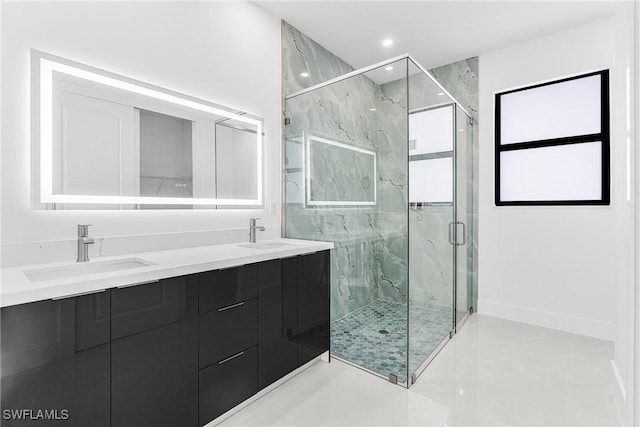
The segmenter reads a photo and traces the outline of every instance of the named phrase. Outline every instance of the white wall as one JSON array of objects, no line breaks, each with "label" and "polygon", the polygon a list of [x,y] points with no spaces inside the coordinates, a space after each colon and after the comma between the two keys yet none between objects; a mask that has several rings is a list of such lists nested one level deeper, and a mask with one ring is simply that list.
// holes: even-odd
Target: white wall
[{"label": "white wall", "polygon": [[637,147],[640,142],[640,4],[635,2],[634,36],[635,44],[634,58],[635,72],[635,100],[634,104],[635,130],[635,154],[634,152],[635,177],[634,181],[635,187],[635,246],[635,257],[634,280],[632,285],[635,290],[635,300],[633,304],[635,316],[630,316],[633,322],[633,332],[632,336],[634,343],[632,366],[633,375],[630,379],[633,385],[634,394],[629,401],[629,405],[632,406],[631,412],[633,412],[633,422],[627,423],[631,425],[640,425],[640,148]]},{"label": "white wall", "polygon": [[[102,243],[103,255],[164,247],[204,244],[243,239],[248,232],[248,217],[261,217],[269,236],[280,237],[280,21],[252,3],[233,2],[2,2],[2,123],[1,162],[2,266],[58,259],[74,259],[73,241],[78,223],[92,223],[92,236],[106,238]],[[249,112],[265,119],[266,186],[265,210],[219,211],[35,211],[30,205],[30,48],[40,50],[200,98]],[[97,255],[101,245],[92,245],[92,256]],[[274,201],[278,211],[271,212]]]},{"label": "white wall", "polygon": [[[619,142],[617,156],[618,167],[625,173],[618,183],[619,190],[615,195],[615,203],[616,271],[617,297],[615,310],[616,314],[616,325],[614,338],[615,352],[612,362],[612,383],[615,397],[621,417],[625,425],[634,425],[633,418],[634,404],[637,394],[633,383],[635,356],[634,343],[634,334],[635,292],[633,264],[638,261],[638,254],[634,249],[634,241],[633,224],[637,201],[634,192],[633,176],[637,174],[637,166],[632,168],[637,138],[633,135],[634,129],[638,124],[631,119],[638,116],[633,114],[634,72],[634,31],[634,4],[628,2],[618,4],[616,19],[616,65],[615,69],[618,83],[614,89],[616,98],[624,103],[624,108],[618,108],[618,113],[611,120]],[[629,178],[627,183],[627,169],[629,167]]]},{"label": "white wall", "polygon": [[[616,196],[620,190],[620,176],[625,173],[618,162],[618,153],[626,146],[612,131],[612,205],[607,207],[496,207],[494,201],[494,92],[592,70],[615,67],[615,19],[609,18],[480,56],[479,103],[480,116],[479,191],[479,295],[479,313],[610,340],[614,339],[616,314],[615,240]],[[619,100],[615,98],[618,74],[612,73],[612,118],[619,110]]]}]

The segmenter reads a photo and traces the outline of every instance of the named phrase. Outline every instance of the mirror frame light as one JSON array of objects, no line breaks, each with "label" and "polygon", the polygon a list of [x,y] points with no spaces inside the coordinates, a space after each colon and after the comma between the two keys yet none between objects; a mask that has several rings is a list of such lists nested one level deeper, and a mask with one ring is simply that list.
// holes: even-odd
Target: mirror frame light
[{"label": "mirror frame light", "polygon": [[[40,104],[40,203],[97,204],[136,204],[151,205],[155,204],[170,205],[214,205],[242,207],[263,205],[263,124],[261,120],[225,110],[216,105],[193,97],[154,86],[125,77],[41,52],[34,51],[39,64]],[[53,194],[53,72],[62,73],[87,80],[200,111],[223,116],[256,126],[257,174],[257,188],[258,194],[256,199],[185,198],[173,197],[119,196]]]}]

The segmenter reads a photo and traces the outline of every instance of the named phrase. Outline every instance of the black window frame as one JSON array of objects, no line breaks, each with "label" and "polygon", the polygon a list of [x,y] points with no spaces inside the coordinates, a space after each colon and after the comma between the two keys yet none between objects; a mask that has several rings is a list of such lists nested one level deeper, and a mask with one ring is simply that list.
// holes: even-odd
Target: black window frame
[{"label": "black window frame", "polygon": [[[498,93],[495,94],[495,180],[494,197],[496,206],[533,206],[610,205],[610,111],[609,70],[606,69],[525,87]],[[500,156],[502,152],[576,144],[590,143],[593,142],[601,142],[601,198],[590,200],[535,200],[501,201],[500,196]],[[501,145],[501,97],[513,93],[580,79],[590,77],[595,75],[601,75],[601,104],[600,129],[599,133],[514,143]]]}]

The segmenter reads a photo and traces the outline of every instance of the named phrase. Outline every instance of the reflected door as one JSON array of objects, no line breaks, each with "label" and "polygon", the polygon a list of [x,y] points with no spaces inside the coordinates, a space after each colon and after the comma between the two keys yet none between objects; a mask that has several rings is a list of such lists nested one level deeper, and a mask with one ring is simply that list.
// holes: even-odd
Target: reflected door
[{"label": "reflected door", "polygon": [[[108,195],[132,195],[136,193],[134,186],[134,178],[137,172],[134,139],[134,112],[133,108],[115,103],[60,90],[54,92],[53,149],[54,174],[52,178],[54,194],[80,195],[85,194]],[[84,205],[83,209],[90,208]]]}]

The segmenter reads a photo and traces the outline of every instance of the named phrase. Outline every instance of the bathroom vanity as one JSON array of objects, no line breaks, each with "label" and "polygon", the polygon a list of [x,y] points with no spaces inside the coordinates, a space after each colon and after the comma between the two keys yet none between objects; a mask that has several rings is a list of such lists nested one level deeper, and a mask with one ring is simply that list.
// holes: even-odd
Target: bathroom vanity
[{"label": "bathroom vanity", "polygon": [[[58,262],[45,266],[26,266],[3,269],[1,324],[3,426],[43,425],[42,420],[73,426],[203,426],[329,350],[329,243],[281,239],[252,245],[231,244],[136,254],[140,264],[120,270],[94,273],[82,269],[80,275],[58,278],[63,270],[76,266]],[[120,256],[88,263],[117,262]]]}]

